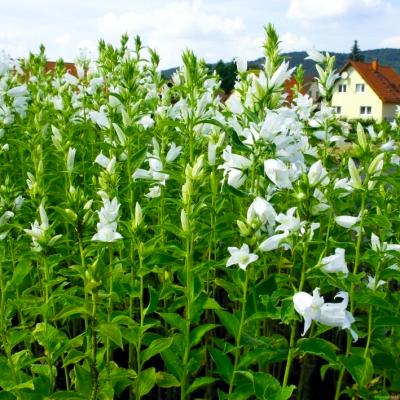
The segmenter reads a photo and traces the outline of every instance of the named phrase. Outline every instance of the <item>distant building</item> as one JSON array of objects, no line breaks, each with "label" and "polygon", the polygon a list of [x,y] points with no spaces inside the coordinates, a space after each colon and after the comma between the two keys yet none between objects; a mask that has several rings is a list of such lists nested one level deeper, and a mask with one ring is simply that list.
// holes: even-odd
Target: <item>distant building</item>
[{"label": "distant building", "polygon": [[[76,67],[74,63],[66,62],[64,62],[64,66],[66,71],[76,77],[78,76]],[[47,61],[46,64],[45,68],[46,72],[48,71],[52,71],[55,69],[56,63],[57,62],[51,61]]]},{"label": "distant building", "polygon": [[379,65],[377,60],[368,63],[349,60],[340,72],[340,77],[335,84],[333,91],[332,106],[336,108],[336,112],[341,115],[348,118],[375,118],[377,121],[394,119],[396,115],[396,109],[400,104],[400,75],[392,68],[387,66]]}]

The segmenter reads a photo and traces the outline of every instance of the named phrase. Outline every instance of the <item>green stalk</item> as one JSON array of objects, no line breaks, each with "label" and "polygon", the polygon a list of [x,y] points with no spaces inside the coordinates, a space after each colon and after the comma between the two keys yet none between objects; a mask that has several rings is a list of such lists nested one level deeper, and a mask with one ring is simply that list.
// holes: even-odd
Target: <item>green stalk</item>
[{"label": "green stalk", "polygon": [[[47,339],[48,331],[48,316],[49,294],[49,289],[50,273],[46,255],[42,254],[41,258],[41,262],[44,275],[44,279],[43,283],[44,287],[44,295],[45,309],[43,315],[43,319],[45,330],[45,336]],[[49,367],[49,376],[51,391],[54,387],[54,376],[52,366],[51,354],[49,350],[49,346],[47,342],[46,357],[47,363]]]},{"label": "green stalk", "polygon": [[[109,248],[109,291],[108,295],[107,314],[107,323],[111,323],[112,308],[113,306],[112,302],[113,284],[113,266],[112,268],[113,260],[113,253],[111,248]],[[110,341],[108,337],[107,336],[106,343],[106,357],[107,365],[108,377],[110,373],[110,362],[111,358]]]},{"label": "green stalk", "polygon": [[[140,318],[140,327],[137,348],[136,347],[137,365],[137,374],[139,377],[142,367],[141,354],[142,338],[142,334],[144,323],[144,313],[143,292],[144,288],[143,281],[143,253],[141,243],[138,247],[139,255],[139,263],[141,272],[140,275],[140,292],[139,296]],[[136,392],[136,400],[140,400],[141,396],[138,389]],[[137,380],[137,386],[140,384],[139,380]]]},{"label": "green stalk", "polygon": [[183,359],[182,361],[183,365],[183,370],[184,372],[181,384],[181,400],[186,400],[186,390],[188,383],[188,364],[190,352],[190,334],[191,316],[192,294],[192,289],[191,284],[192,276],[191,272],[192,266],[192,235],[188,234],[186,241],[186,258],[185,262],[186,284],[185,292],[187,304],[186,305],[185,319],[186,323],[185,335],[185,349]]},{"label": "green stalk", "polygon": [[372,318],[373,308],[371,304],[369,307],[368,326],[367,341],[364,353],[364,358],[368,357],[371,340],[372,334]]},{"label": "green stalk", "polygon": [[92,290],[91,298],[92,302],[92,308],[90,322],[91,346],[90,352],[91,354],[91,373],[92,389],[91,393],[90,400],[97,400],[97,395],[99,386],[98,381],[98,372],[96,364],[97,352],[97,344],[96,333],[95,329],[97,317],[96,318],[97,308],[97,297],[96,293]]},{"label": "green stalk", "polygon": [[[368,323],[367,340],[365,349],[364,354],[364,358],[368,357],[371,342],[372,336],[372,319],[373,309],[372,305],[369,306],[368,315]],[[375,273],[375,279],[378,279],[380,270],[381,262],[378,262],[378,264]],[[373,290],[376,290],[376,286],[374,286]]]},{"label": "green stalk", "polygon": [[249,276],[247,269],[245,272],[245,281],[243,289],[243,295],[241,309],[241,316],[238,333],[236,340],[235,349],[235,354],[234,365],[232,374],[229,387],[228,398],[230,399],[233,390],[235,379],[240,353],[241,340],[243,327],[244,325],[246,310],[247,299],[247,295]]},{"label": "green stalk", "polygon": [[[289,343],[289,348],[288,357],[285,369],[283,383],[283,387],[287,386],[290,374],[290,370],[293,362],[295,346],[295,337],[297,329],[297,319],[292,326],[291,331]],[[300,281],[298,289],[298,292],[301,292],[303,289],[305,281],[305,274],[307,262],[308,252],[308,242],[303,242],[303,246],[302,267]]]},{"label": "green stalk", "polygon": [[[365,210],[366,196],[367,192],[363,190],[361,197],[361,217],[357,239],[356,246],[355,261],[354,263],[353,274],[357,273],[360,260],[360,252],[363,233],[364,215]],[[334,400],[339,400],[340,396],[341,388],[344,375],[346,367],[342,366],[339,375],[336,387]],[[354,307],[354,300],[353,296],[354,290],[354,285],[355,284],[351,283],[350,290],[350,312],[353,313]],[[346,351],[345,353],[346,357],[350,354],[352,337],[348,332],[347,337]],[[367,186],[368,182],[368,177],[366,177],[365,181]]]},{"label": "green stalk", "polygon": [[[4,262],[0,261],[0,290],[1,294],[0,301],[0,335],[3,345],[3,346],[11,372],[14,381],[17,386],[20,383],[18,378],[13,360],[10,349],[7,342],[6,327],[4,322],[5,314],[5,309],[6,297],[5,299],[6,292],[6,288],[4,283],[3,268],[3,263]],[[16,394],[17,400],[21,399],[20,391],[17,389]]]}]

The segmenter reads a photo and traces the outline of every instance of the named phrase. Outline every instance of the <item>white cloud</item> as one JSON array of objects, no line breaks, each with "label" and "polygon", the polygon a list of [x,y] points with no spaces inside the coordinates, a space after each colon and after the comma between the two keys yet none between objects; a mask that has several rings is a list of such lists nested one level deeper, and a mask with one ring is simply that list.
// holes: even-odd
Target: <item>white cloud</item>
[{"label": "white cloud", "polygon": [[349,0],[322,1],[318,0],[291,0],[290,5],[288,11],[288,15],[290,18],[304,20],[316,20],[329,17],[333,17],[338,16],[344,13],[348,10],[349,4]]},{"label": "white cloud", "polygon": [[376,11],[378,8],[386,10],[389,4],[381,0],[334,0],[330,1],[312,0],[291,0],[287,14],[289,18],[305,21],[314,21],[342,16],[348,14],[358,13],[368,11]]},{"label": "white cloud", "polygon": [[400,36],[390,36],[392,37],[387,37],[382,40],[381,44],[383,47],[396,48],[400,48]]},{"label": "white cloud", "polygon": [[287,32],[280,36],[281,42],[281,47],[282,51],[286,52],[295,51],[303,51],[309,49],[313,46],[313,44],[307,37],[295,34],[291,32]]},{"label": "white cloud", "polygon": [[191,48],[196,54],[210,62],[216,61],[220,59],[231,59],[235,56],[240,55],[250,59],[262,56],[261,45],[262,41],[257,35],[246,33],[245,25],[241,17],[223,12],[222,6],[227,7],[227,3],[212,7],[204,1],[196,0],[182,0],[180,1],[166,2],[161,6],[151,10],[120,13],[108,13],[96,19],[99,36],[116,41],[122,33],[139,34],[142,38],[143,43],[156,49],[160,53],[162,67],[168,67],[180,64],[180,54],[186,48]]},{"label": "white cloud", "polygon": [[243,31],[244,27],[243,20],[239,17],[233,18],[214,14],[209,10],[204,2],[196,1],[174,1],[156,9],[142,12],[128,12],[120,14],[108,13],[98,19],[98,29],[101,34],[119,34],[125,31],[135,31],[144,33],[149,32],[154,32],[172,38],[191,37],[192,35],[201,36],[207,36],[216,33],[226,35],[236,34]]}]

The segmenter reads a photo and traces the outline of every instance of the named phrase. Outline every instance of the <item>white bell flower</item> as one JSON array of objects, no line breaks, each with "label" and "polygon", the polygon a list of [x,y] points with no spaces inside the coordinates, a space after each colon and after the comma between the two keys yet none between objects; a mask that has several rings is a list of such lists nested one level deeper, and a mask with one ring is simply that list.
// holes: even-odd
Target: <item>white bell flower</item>
[{"label": "white bell flower", "polygon": [[247,212],[247,222],[251,225],[255,220],[264,225],[268,223],[269,226],[273,226],[275,224],[275,220],[277,215],[275,210],[271,204],[266,200],[260,197],[256,197],[254,201],[251,204]]},{"label": "white bell flower", "polygon": [[297,207],[293,207],[288,210],[286,214],[281,213],[277,216],[275,220],[279,224],[275,229],[276,232],[287,232],[292,233],[297,231],[301,229],[305,222],[301,222],[300,218],[295,217],[294,215],[295,211],[296,213]]},{"label": "white bell flower", "polygon": [[385,284],[387,282],[383,280],[376,280],[376,276],[367,275],[368,280],[367,287],[372,290],[374,291],[379,287]]},{"label": "white bell flower", "polygon": [[319,295],[319,288],[315,288],[312,296],[305,292],[298,292],[293,297],[294,308],[304,319],[304,327],[302,337],[307,332],[313,320],[332,327],[338,327],[342,329],[349,329],[349,330],[355,342],[359,338],[355,331],[351,328],[351,324],[355,321],[354,318],[350,312],[346,310],[348,303],[348,293],[341,291],[335,297],[339,297],[343,299],[343,301],[339,303],[325,303],[324,298]]},{"label": "white bell flower", "polygon": [[248,244],[243,244],[240,249],[236,247],[228,247],[228,250],[231,255],[227,261],[226,267],[233,266],[231,265],[237,264],[241,269],[245,270],[250,263],[255,262],[259,258],[257,254],[250,253]]},{"label": "white bell flower", "polygon": [[344,216],[339,216],[335,217],[335,220],[337,224],[347,229],[353,228],[361,219],[358,215],[358,217],[343,215]]},{"label": "white bell flower", "polygon": [[217,167],[224,170],[224,178],[228,175],[228,184],[233,187],[238,188],[243,185],[246,179],[246,175],[244,173],[251,165],[251,161],[243,156],[232,153],[231,146],[227,146],[223,151],[223,156],[224,164]]},{"label": "white bell flower", "polygon": [[310,327],[313,320],[317,320],[320,316],[321,312],[321,308],[324,303],[324,299],[320,296],[319,292],[319,288],[315,288],[312,296],[305,292],[299,292],[294,294],[293,299],[294,307],[298,314],[300,314],[304,319],[304,326],[302,335],[303,337]]},{"label": "white bell flower", "polygon": [[334,273],[341,272],[346,275],[349,273],[347,265],[345,259],[345,249],[340,248],[336,248],[335,250],[335,254],[325,257],[321,260],[321,265],[323,270],[328,273]]},{"label": "white bell flower", "polygon": [[166,156],[166,162],[169,163],[173,162],[180,154],[182,150],[182,146],[176,146],[176,145],[173,141],[170,146],[170,148]]},{"label": "white bell flower", "polygon": [[268,238],[261,243],[259,247],[260,250],[265,252],[275,250],[282,246],[281,242],[289,236],[289,232],[286,231],[285,233],[279,234],[274,235]]},{"label": "white bell flower", "polygon": [[122,235],[117,231],[117,222],[119,210],[120,205],[117,198],[111,200],[105,196],[102,198],[103,202],[103,206],[98,213],[99,215],[99,222],[97,225],[97,233],[92,237],[92,241],[109,242],[113,242],[117,240],[122,239]]},{"label": "white bell flower", "polygon": [[323,166],[321,160],[319,160],[313,164],[310,168],[308,174],[308,179],[309,183],[312,187],[321,184],[322,186],[326,186],[329,182],[329,178],[326,170]]},{"label": "white bell flower", "polygon": [[278,188],[288,189],[292,188],[292,184],[290,180],[290,171],[286,165],[282,161],[278,159],[269,159],[264,162],[264,169],[267,176]]},{"label": "white bell flower", "polygon": [[154,121],[150,115],[145,115],[138,121],[139,125],[141,125],[144,129],[148,129],[153,127],[154,125]]}]

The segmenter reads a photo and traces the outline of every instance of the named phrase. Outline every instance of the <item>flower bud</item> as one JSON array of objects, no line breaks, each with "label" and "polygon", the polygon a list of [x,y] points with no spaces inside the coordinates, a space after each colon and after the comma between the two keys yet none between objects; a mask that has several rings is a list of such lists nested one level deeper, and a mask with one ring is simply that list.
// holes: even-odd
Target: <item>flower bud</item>
[{"label": "flower bud", "polygon": [[374,159],[369,166],[368,171],[368,173],[370,176],[379,175],[383,167],[383,165],[384,153],[379,153]]},{"label": "flower bud", "polygon": [[194,164],[191,173],[192,171],[192,179],[197,180],[195,179],[200,179],[203,172],[203,165],[204,155],[202,155],[198,157]]},{"label": "flower bud", "polygon": [[93,200],[90,200],[86,202],[83,208],[85,209],[83,210],[87,210],[91,209],[91,208],[93,201]]},{"label": "flower bud", "polygon": [[245,237],[250,235],[251,234],[251,230],[247,225],[246,223],[240,220],[237,220],[237,223],[241,236],[243,236]]},{"label": "flower bud", "polygon": [[76,213],[72,210],[70,209],[66,209],[64,210],[67,215],[71,220],[75,222],[76,221],[78,217]]},{"label": "flower bud", "polygon": [[357,125],[357,133],[358,143],[361,149],[365,151],[367,149],[368,145],[367,139],[365,134],[363,126],[359,123]]},{"label": "flower bud", "polygon": [[142,211],[140,204],[137,201],[135,207],[135,212],[134,221],[133,225],[135,229],[141,224],[143,218]]},{"label": "flower bud", "polygon": [[356,189],[362,189],[362,182],[359,174],[354,162],[352,158],[349,158],[348,165],[349,172],[351,177],[351,185]]},{"label": "flower bud", "polygon": [[187,178],[185,183],[182,187],[182,200],[184,205],[187,205],[190,201],[190,199],[192,191],[192,185],[190,179]]},{"label": "flower bud", "polygon": [[121,128],[120,128],[118,124],[114,123],[112,124],[115,130],[120,143],[123,146],[125,146],[126,142],[126,137],[124,133]]},{"label": "flower bud", "polygon": [[184,232],[189,232],[189,223],[186,212],[183,208],[181,211],[181,225]]}]

